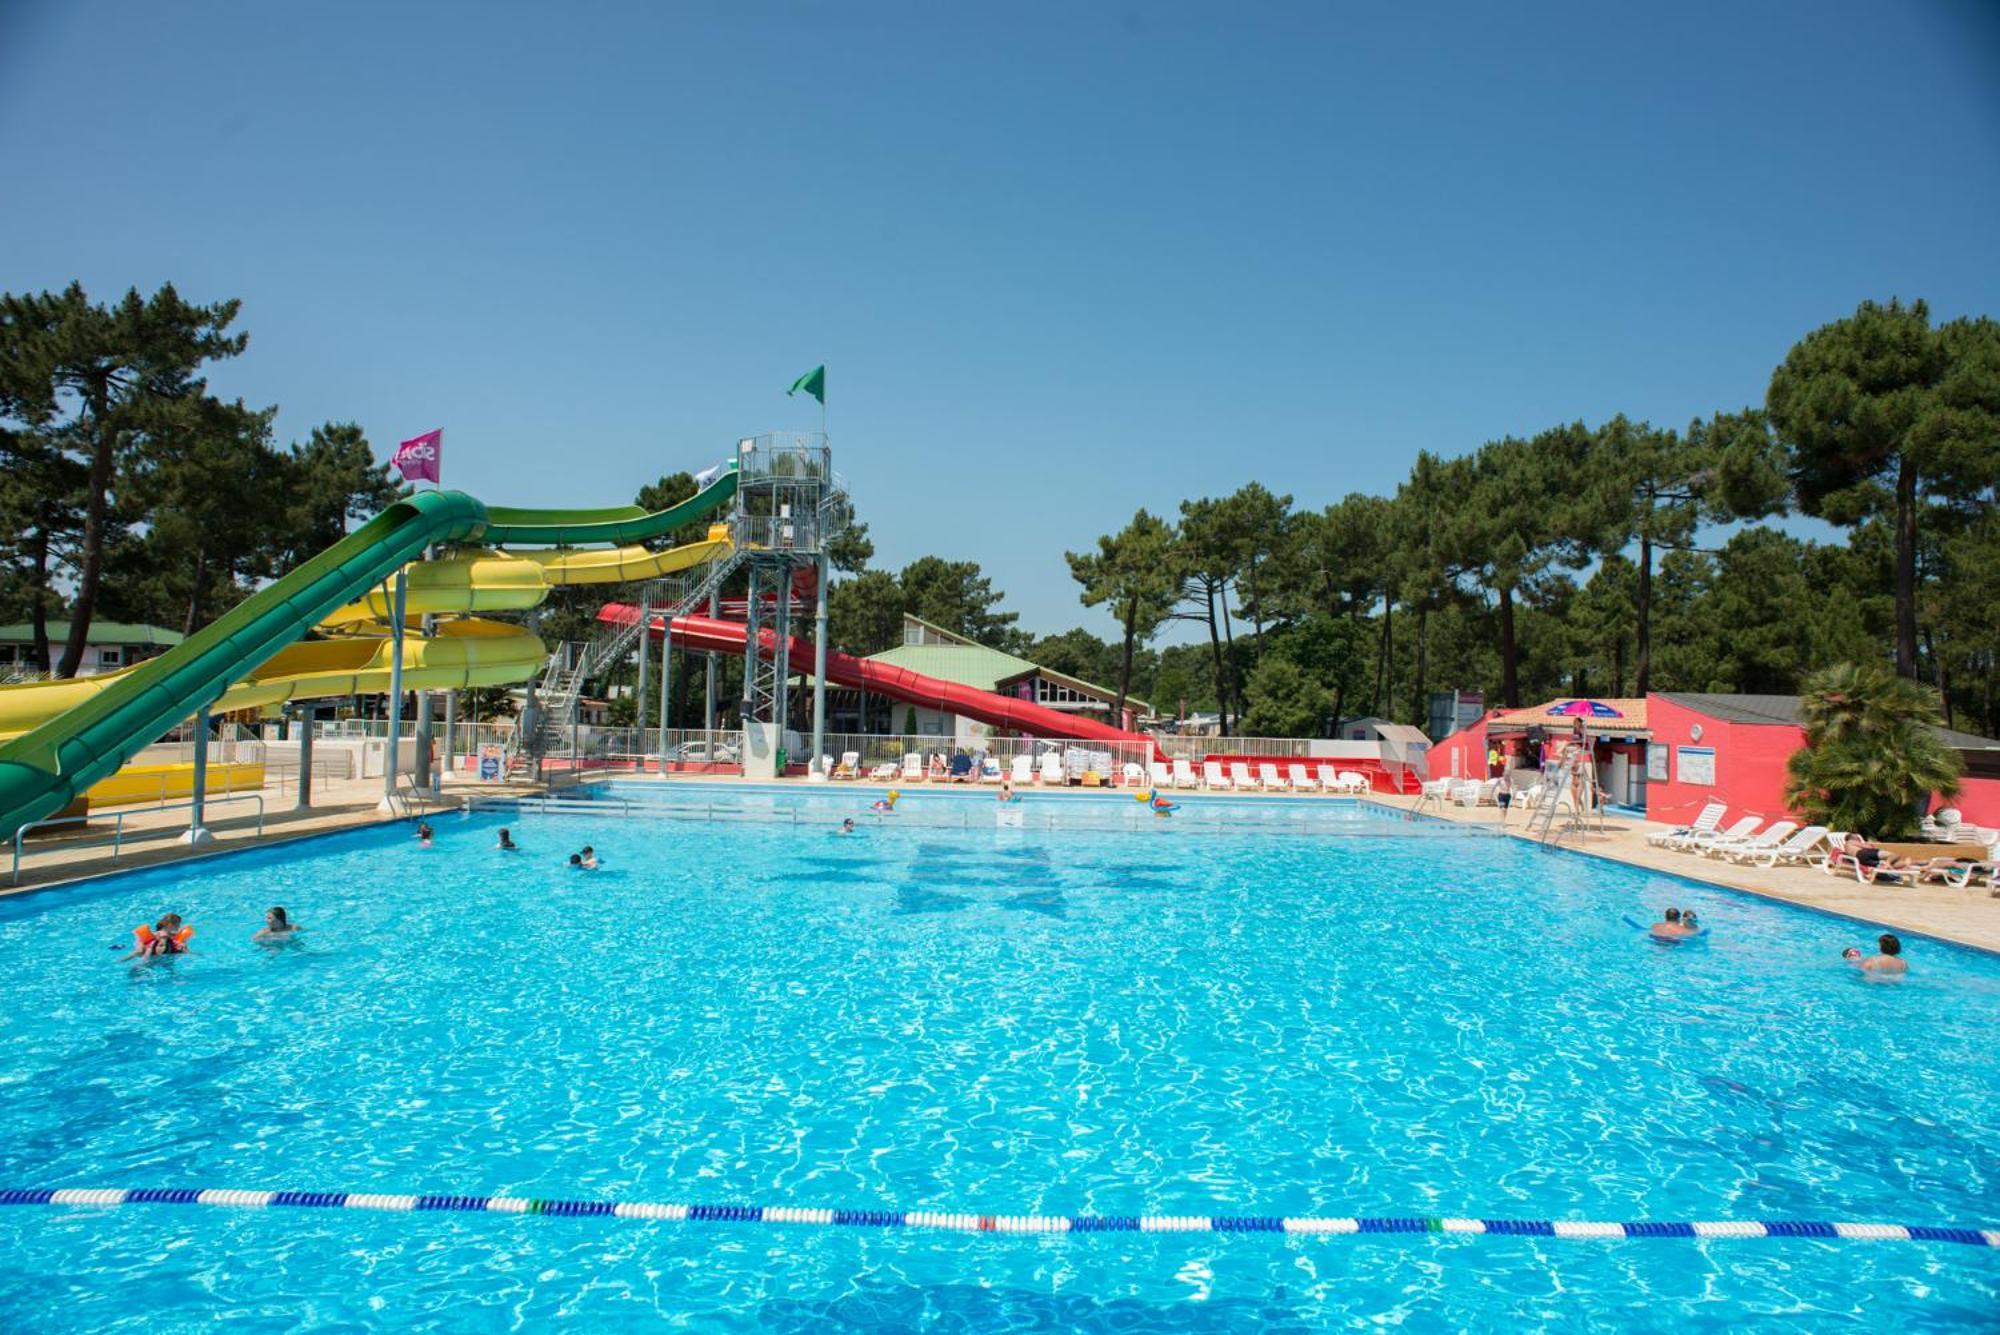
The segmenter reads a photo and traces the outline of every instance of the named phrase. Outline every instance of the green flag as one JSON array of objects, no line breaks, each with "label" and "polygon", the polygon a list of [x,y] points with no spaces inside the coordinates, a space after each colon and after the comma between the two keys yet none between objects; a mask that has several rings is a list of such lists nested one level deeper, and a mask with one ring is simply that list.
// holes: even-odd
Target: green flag
[{"label": "green flag", "polygon": [[798,378],[788,391],[788,397],[802,390],[810,394],[824,406],[825,402],[825,367],[822,365]]}]

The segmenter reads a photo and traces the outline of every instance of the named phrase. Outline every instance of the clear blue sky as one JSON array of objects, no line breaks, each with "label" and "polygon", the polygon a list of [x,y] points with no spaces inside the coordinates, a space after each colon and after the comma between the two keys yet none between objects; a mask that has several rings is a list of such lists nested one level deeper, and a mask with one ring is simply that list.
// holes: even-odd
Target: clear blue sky
[{"label": "clear blue sky", "polygon": [[1669,423],[1755,400],[1795,337],[1871,298],[1926,296],[1941,315],[2000,312],[2000,7],[1987,3],[1745,3],[1403,6],[741,5],[22,4],[0,2],[0,286],[17,291],[82,280],[98,298],[172,279],[189,298],[241,297],[252,346],[215,384],[281,412],[286,438],[330,418],[359,420],[384,455],[398,437],[444,426],[447,482],[499,503],[623,504],[644,480],[713,461],[742,433],[817,425],[814,405],[782,394],[797,373],[828,362],[833,443],[888,566],[928,553],[982,562],[1033,630],[1107,624],[1079,609],[1061,556],[1131,516],[1258,479],[1315,507],[1352,490],[1392,490],[1420,447],[1458,454],[1491,437],[1621,411]]}]

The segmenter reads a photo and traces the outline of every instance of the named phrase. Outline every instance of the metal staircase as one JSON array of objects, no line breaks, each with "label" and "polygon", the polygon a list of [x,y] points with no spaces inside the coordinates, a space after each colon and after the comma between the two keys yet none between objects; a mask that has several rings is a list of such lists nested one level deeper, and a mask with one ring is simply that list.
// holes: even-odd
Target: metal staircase
[{"label": "metal staircase", "polygon": [[[566,642],[553,651],[532,696],[533,719],[525,729],[518,763],[538,769],[546,757],[562,750],[564,733],[571,725],[586,682],[621,662],[639,642],[647,626],[636,617],[631,622],[607,624],[588,641]],[[726,556],[687,572],[645,583],[645,602],[652,612],[672,617],[705,609],[709,598],[744,560],[741,547]]]}]

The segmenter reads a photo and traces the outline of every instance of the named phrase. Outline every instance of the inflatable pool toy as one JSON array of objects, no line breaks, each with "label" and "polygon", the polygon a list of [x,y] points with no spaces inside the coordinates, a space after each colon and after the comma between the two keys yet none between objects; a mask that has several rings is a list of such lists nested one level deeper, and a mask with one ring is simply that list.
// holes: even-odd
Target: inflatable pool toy
[{"label": "inflatable pool toy", "polygon": [[1135,799],[1148,804],[1155,815],[1162,818],[1168,817],[1175,811],[1179,809],[1178,804],[1168,801],[1164,794],[1155,789],[1145,789],[1135,793]]},{"label": "inflatable pool toy", "polygon": [[871,804],[871,810],[882,813],[894,812],[896,803],[900,797],[900,791],[893,788],[888,791],[884,797]]}]

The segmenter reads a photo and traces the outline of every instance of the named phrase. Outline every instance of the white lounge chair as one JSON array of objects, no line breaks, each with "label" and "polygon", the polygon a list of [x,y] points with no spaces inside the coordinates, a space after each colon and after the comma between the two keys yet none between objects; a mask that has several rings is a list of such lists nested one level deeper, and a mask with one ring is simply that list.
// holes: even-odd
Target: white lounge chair
[{"label": "white lounge chair", "polygon": [[1011,765],[1011,781],[1018,786],[1030,786],[1034,780],[1034,761],[1032,756],[1024,754],[1014,756]]},{"label": "white lounge chair", "polygon": [[1710,845],[1740,842],[1748,838],[1762,823],[1761,817],[1744,815],[1725,829],[1705,834],[1687,836],[1671,841],[1667,846],[1679,851],[1702,852]]},{"label": "white lounge chair", "polygon": [[1280,775],[1274,763],[1260,763],[1257,772],[1259,785],[1266,791],[1284,791],[1290,788],[1289,782]]},{"label": "white lounge chair", "polygon": [[1742,840],[1708,845],[1702,850],[1706,856],[1736,860],[1743,854],[1752,854],[1778,848],[1799,827],[1796,821],[1779,821]]},{"label": "white lounge chair", "polygon": [[1647,843],[1656,847],[1668,846],[1673,840],[1690,836],[1713,833],[1726,813],[1727,804],[1719,801],[1709,801],[1702,809],[1692,823],[1669,830],[1655,832],[1647,836]]},{"label": "white lounge chair", "polygon": [[855,779],[859,776],[860,752],[850,751],[842,753],[839,763],[831,768],[831,777],[837,779]]},{"label": "white lounge chair", "polygon": [[1337,782],[1341,791],[1357,795],[1369,791],[1371,786],[1367,778],[1359,772],[1351,771],[1341,771],[1337,776]]},{"label": "white lounge chair", "polygon": [[1256,787],[1256,781],[1252,778],[1246,762],[1229,762],[1229,774],[1230,786],[1242,790],[1250,790]]},{"label": "white lounge chair", "polygon": [[1320,791],[1322,784],[1310,776],[1305,765],[1298,763],[1289,763],[1287,770],[1290,784],[1293,789],[1300,792]]},{"label": "white lounge chair", "polygon": [[1155,789],[1174,787],[1174,781],[1168,766],[1163,762],[1155,760],[1149,762],[1147,767],[1151,784]]},{"label": "white lounge chair", "polygon": [[978,767],[978,782],[983,783],[999,784],[1006,775],[998,759],[989,754],[981,756]]},{"label": "white lounge chair", "polygon": [[1827,841],[1829,834],[1827,827],[1807,826],[1797,831],[1781,845],[1747,854],[1732,854],[1732,860],[1767,868],[1779,865],[1800,865],[1821,854],[1819,847]]},{"label": "white lounge chair", "polygon": [[893,780],[897,774],[898,766],[896,762],[890,761],[875,765],[868,776],[871,781],[879,782]]},{"label": "white lounge chair", "polygon": [[1220,763],[1212,761],[1204,761],[1202,767],[1202,783],[1204,788],[1226,790],[1233,786],[1232,780],[1224,776]]},{"label": "white lounge chair", "polygon": [[1066,784],[1066,776],[1060,753],[1049,750],[1042,755],[1039,770],[1039,780],[1043,785],[1060,786]]},{"label": "white lounge chair", "polygon": [[906,753],[902,760],[901,775],[903,781],[911,783],[920,782],[924,776],[924,763],[921,753]]},{"label": "white lounge chair", "polygon": [[1198,786],[1198,780],[1190,762],[1185,759],[1176,759],[1171,763],[1175,787],[1192,790]]}]

